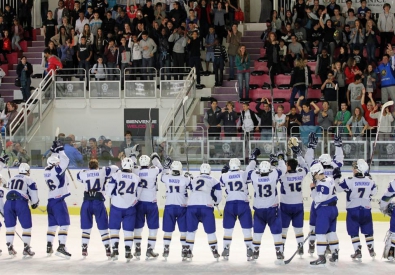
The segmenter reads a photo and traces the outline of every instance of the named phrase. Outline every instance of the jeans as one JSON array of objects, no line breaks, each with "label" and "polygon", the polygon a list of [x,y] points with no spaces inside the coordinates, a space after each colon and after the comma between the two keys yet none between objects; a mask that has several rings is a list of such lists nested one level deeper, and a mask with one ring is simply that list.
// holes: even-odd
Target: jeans
[{"label": "jeans", "polygon": [[[139,75],[141,80],[141,70],[139,69],[133,69],[132,71],[131,69],[132,77],[131,75],[131,80],[136,80],[136,76]],[[142,65],[142,59],[137,59],[139,60],[133,60],[132,62],[132,66],[130,67],[135,68],[140,68]]]},{"label": "jeans", "polygon": [[12,38],[12,48],[14,51],[15,47],[16,46],[19,50],[20,52],[21,50],[21,46],[19,44],[20,38],[19,36],[15,34]]},{"label": "jeans", "polygon": [[228,58],[229,56],[229,78],[234,79],[235,79],[234,66],[235,68],[235,57],[237,56],[233,56],[229,55]]},{"label": "jeans", "polygon": [[[142,61],[143,73],[146,73],[146,76],[144,78],[146,81],[149,77],[150,80],[153,80],[153,76],[150,68],[153,67],[154,63],[154,57],[149,57],[151,58],[143,58]],[[147,76],[149,73],[150,75],[147,78]]]},{"label": "jeans", "polygon": [[329,51],[329,54],[332,56],[334,56],[334,54],[336,46],[335,42],[325,42],[324,45]]},{"label": "jeans", "polygon": [[[79,68],[85,69],[86,73],[86,84],[88,88],[89,85],[89,76],[90,62],[85,60],[82,60],[82,58],[79,62]],[[80,81],[84,80],[82,78],[82,77],[80,77]]]},{"label": "jeans", "polygon": [[115,62],[107,62],[107,75],[108,80],[117,80],[117,77],[115,76],[116,70],[114,70],[117,66]]},{"label": "jeans", "polygon": [[197,85],[200,85],[200,69],[201,65],[200,56],[190,56],[189,61],[189,66],[192,67],[190,68],[195,67],[197,76]]},{"label": "jeans", "polygon": [[213,64],[215,76],[215,83],[218,84],[222,85],[223,79],[224,61],[222,57],[217,57],[215,58],[214,59],[214,64]]},{"label": "jeans", "polygon": [[[312,56],[314,55],[313,50],[314,47],[313,42],[309,41],[306,43],[305,44],[306,50],[308,54]],[[323,43],[321,42],[319,42],[318,47],[317,54],[320,54],[322,50],[323,46]]]},{"label": "jeans", "polygon": [[26,101],[28,100],[31,94],[30,91],[31,82],[31,78],[29,76],[26,80],[26,82],[22,85],[21,90],[23,96],[23,100]]},{"label": "jeans", "polygon": [[366,44],[367,55],[368,63],[375,62],[376,62],[375,54],[376,50],[376,44],[374,43],[372,44]]},{"label": "jeans", "polygon": [[261,131],[261,139],[264,140],[271,140],[272,138],[272,133],[273,135],[271,127],[267,127],[269,128],[262,128]]},{"label": "jeans", "polygon": [[185,59],[185,53],[179,53],[173,52],[172,57],[173,63],[172,67],[176,69],[173,69],[174,76],[174,80],[182,80],[183,78],[184,71],[180,68],[183,67],[184,67]]},{"label": "jeans", "polygon": [[245,98],[249,98],[249,88],[250,72],[239,72],[237,75],[238,84],[238,88],[239,98],[243,98],[243,79],[245,82]]},{"label": "jeans", "polygon": [[292,108],[294,105],[295,97],[298,92],[300,98],[300,96],[305,96],[306,90],[306,86],[304,85],[297,85],[299,86],[294,86],[291,93],[290,102],[290,107]]}]

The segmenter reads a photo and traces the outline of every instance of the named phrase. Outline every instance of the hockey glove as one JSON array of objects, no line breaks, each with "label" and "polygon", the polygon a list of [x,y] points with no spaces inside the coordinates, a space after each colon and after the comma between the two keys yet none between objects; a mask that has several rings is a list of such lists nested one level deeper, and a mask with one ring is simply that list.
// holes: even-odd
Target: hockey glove
[{"label": "hockey glove", "polygon": [[333,179],[340,179],[342,175],[341,172],[340,168],[338,167],[334,169],[333,172]]},{"label": "hockey glove", "polygon": [[316,134],[317,133],[312,132],[309,134],[308,141],[308,148],[316,149],[318,142],[318,138]]},{"label": "hockey glove", "polygon": [[277,154],[278,161],[279,160],[285,160],[284,153],[282,151],[278,151]]},{"label": "hockey glove", "polygon": [[167,156],[164,162],[164,166],[163,164],[164,169],[170,169],[170,167],[173,161],[171,158],[172,157]]},{"label": "hockey glove", "polygon": [[296,154],[298,156],[302,154],[302,151],[299,145],[297,146],[292,146],[291,149],[295,155]]},{"label": "hockey glove", "polygon": [[225,164],[222,169],[221,171],[222,175],[223,173],[227,173],[228,172],[230,168],[228,164]]},{"label": "hockey glove", "polygon": [[151,162],[154,158],[157,158],[159,161],[160,163],[160,158],[158,154],[155,152],[153,153],[152,153],[150,157],[151,158]]},{"label": "hockey glove", "polygon": [[36,209],[37,208],[39,204],[39,200],[38,199],[37,203],[31,205],[32,210],[33,209]]},{"label": "hockey glove", "polygon": [[259,148],[254,148],[252,151],[252,152],[249,159],[251,160],[249,161],[253,160],[256,160],[257,158],[260,154],[261,153]]},{"label": "hockey glove", "polygon": [[193,179],[193,177],[191,173],[187,172],[185,172],[184,175],[186,177],[191,177],[189,178]]},{"label": "hockey glove", "polygon": [[2,156],[4,157],[0,157],[0,161],[5,164],[7,164],[9,160],[9,156],[6,154],[4,155]]},{"label": "hockey glove", "polygon": [[60,141],[53,141],[53,144],[51,148],[50,147],[51,152],[55,153],[59,153],[59,152],[64,150],[63,146]]},{"label": "hockey glove", "polygon": [[277,166],[278,164],[278,159],[276,155],[274,154],[270,154],[270,164],[273,166]]},{"label": "hockey glove", "polygon": [[337,147],[342,147],[342,141],[341,136],[337,133],[336,135],[335,133],[334,140],[334,145]]},{"label": "hockey glove", "polygon": [[15,167],[19,167],[20,163],[18,160],[16,160],[14,161],[12,166]]}]

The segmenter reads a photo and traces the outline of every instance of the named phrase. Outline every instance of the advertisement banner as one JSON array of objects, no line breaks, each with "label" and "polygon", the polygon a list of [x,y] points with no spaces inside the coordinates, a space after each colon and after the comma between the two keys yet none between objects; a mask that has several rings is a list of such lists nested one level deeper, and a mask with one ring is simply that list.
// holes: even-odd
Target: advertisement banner
[{"label": "advertisement banner", "polygon": [[[146,128],[150,121],[150,116],[152,123],[152,136],[155,137],[159,136],[159,108],[153,108],[151,109],[147,108],[142,109],[124,109],[124,128],[125,132],[130,131],[133,137],[145,137]],[[151,110],[151,115],[150,113]]]}]

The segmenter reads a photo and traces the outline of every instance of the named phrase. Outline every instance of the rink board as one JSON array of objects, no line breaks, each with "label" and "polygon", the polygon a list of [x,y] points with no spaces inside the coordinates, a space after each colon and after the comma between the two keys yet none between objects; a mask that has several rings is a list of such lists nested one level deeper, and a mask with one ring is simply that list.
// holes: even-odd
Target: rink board
[{"label": "rink board", "polygon": [[[372,177],[378,187],[378,192],[376,196],[372,197],[372,209],[374,221],[387,221],[390,219],[384,216],[379,210],[379,203],[380,199],[386,190],[389,184],[394,178],[394,173],[373,173]],[[71,195],[66,200],[69,207],[69,211],[71,215],[79,215],[81,206],[83,199],[83,185],[79,182],[75,180],[75,183],[78,189],[76,189],[71,181],[69,187]],[[44,180],[43,173],[43,169],[31,169],[31,176],[37,184],[41,209],[46,209],[46,205],[48,196],[48,188]],[[303,182],[303,193],[305,213],[305,219],[309,219],[309,214],[311,203],[310,192],[310,185],[309,178],[307,175]],[[346,214],[346,193],[338,193],[338,198],[339,220],[345,220]],[[162,184],[158,178],[158,205],[160,210],[160,214],[162,215],[166,197],[166,193],[163,182]],[[252,206],[254,189],[250,183],[249,185],[249,197],[251,208]],[[220,171],[213,171],[211,175],[218,179],[222,176]],[[225,192],[223,192],[223,199],[219,206],[222,211],[225,204]],[[70,170],[74,178],[75,179],[77,174],[80,170],[74,169],[76,170]],[[7,171],[4,169],[2,173],[4,179],[8,179]],[[31,213],[38,214],[46,214],[37,209]],[[343,177],[353,176],[351,173],[343,172]],[[18,171],[15,169],[11,169],[11,175],[15,175]],[[199,175],[199,171],[190,171],[195,176]],[[107,199],[105,203],[109,207],[109,200]],[[216,210],[215,211],[216,217],[220,218]]]}]

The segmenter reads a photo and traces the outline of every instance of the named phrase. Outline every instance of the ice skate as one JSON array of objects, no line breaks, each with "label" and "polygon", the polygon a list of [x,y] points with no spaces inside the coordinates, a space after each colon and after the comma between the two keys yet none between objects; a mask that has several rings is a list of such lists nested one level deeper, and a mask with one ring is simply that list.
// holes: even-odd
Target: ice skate
[{"label": "ice skate", "polygon": [[167,258],[169,255],[169,245],[165,245],[164,250],[162,255],[165,259],[167,262]]},{"label": "ice skate", "polygon": [[141,243],[136,243],[135,248],[134,256],[138,259],[136,260],[140,260],[141,252]]},{"label": "ice skate", "polygon": [[225,246],[223,251],[221,255],[224,259],[224,260],[228,260],[229,258],[229,245],[228,245],[226,246]]},{"label": "ice skate", "polygon": [[69,252],[67,252],[64,244],[59,244],[59,246],[56,253],[55,254],[55,255],[63,258],[70,259],[71,255]]},{"label": "ice skate", "polygon": [[25,242],[24,247],[23,254],[23,258],[33,257],[35,254],[35,252],[31,251],[31,247],[27,244]]},{"label": "ice skate", "polygon": [[125,246],[125,257],[127,262],[131,262],[130,261],[133,257],[133,255],[132,255],[130,246]]},{"label": "ice skate", "polygon": [[119,256],[118,249],[118,244],[120,243],[116,242],[112,248],[111,259],[114,261],[118,260],[118,254]]},{"label": "ice skate", "polygon": [[275,263],[277,265],[283,265],[284,263],[284,255],[282,251],[281,252],[279,247],[276,247],[276,255],[277,259]]},{"label": "ice skate", "polygon": [[304,250],[303,243],[301,242],[299,243],[298,244],[298,254],[301,258],[304,254]]},{"label": "ice skate", "polygon": [[159,254],[153,251],[153,249],[149,243],[147,248],[146,255],[146,260],[149,260],[151,258],[156,259],[159,255]]},{"label": "ice skate", "polygon": [[254,257],[254,253],[251,247],[248,247],[247,250],[247,261],[251,261],[254,260],[253,255]]},{"label": "ice skate", "polygon": [[191,253],[190,246],[188,245],[183,245],[182,248],[182,260],[185,261],[192,260],[193,256],[192,251]]},{"label": "ice skate", "polygon": [[335,250],[336,251],[332,252],[332,257],[328,260],[332,263],[334,263],[338,262],[338,253],[339,249],[335,249]]},{"label": "ice skate", "polygon": [[259,247],[255,247],[253,253],[253,259],[256,261],[259,257]]},{"label": "ice skate", "polygon": [[109,244],[106,244],[105,247],[106,253],[107,258],[108,256],[108,260],[111,260],[111,249]]},{"label": "ice skate", "polygon": [[10,254],[12,257],[16,257],[15,256],[17,253],[14,249],[12,244],[8,243],[7,244],[9,256]]},{"label": "ice skate", "polygon": [[325,251],[325,256],[331,255],[332,253],[330,249],[330,247],[328,244]]},{"label": "ice skate", "polygon": [[372,244],[368,245],[368,248],[370,256],[374,259],[376,255],[376,254],[374,250],[374,248]]},{"label": "ice skate", "polygon": [[215,259],[217,259],[218,262],[219,260],[219,258],[220,256],[215,246],[211,246],[211,250]]},{"label": "ice skate", "polygon": [[50,257],[53,253],[53,247],[51,242],[47,242],[47,247],[46,252],[47,250],[47,256]]},{"label": "ice skate", "polygon": [[86,256],[88,256],[88,251],[87,253],[88,245],[87,244],[83,244],[82,247],[82,255],[85,260]]},{"label": "ice skate", "polygon": [[325,266],[326,262],[326,257],[323,255],[319,255],[319,258],[317,260],[313,261],[310,262],[310,266]]},{"label": "ice skate", "polygon": [[361,261],[362,255],[361,250],[362,246],[360,245],[359,245],[357,250],[356,250],[354,254],[351,255],[351,257],[354,261],[355,260]]},{"label": "ice skate", "polygon": [[391,247],[388,253],[388,258],[387,259],[392,262],[393,260],[394,262],[394,247]]},{"label": "ice skate", "polygon": [[314,241],[310,241],[309,244],[309,248],[308,253],[311,255],[309,256],[313,256],[315,252],[315,243]]}]

